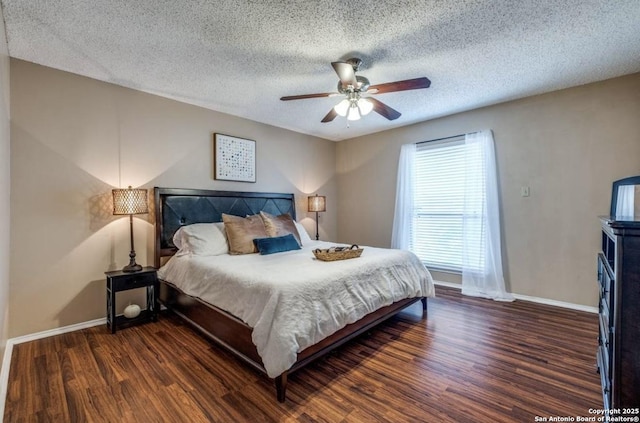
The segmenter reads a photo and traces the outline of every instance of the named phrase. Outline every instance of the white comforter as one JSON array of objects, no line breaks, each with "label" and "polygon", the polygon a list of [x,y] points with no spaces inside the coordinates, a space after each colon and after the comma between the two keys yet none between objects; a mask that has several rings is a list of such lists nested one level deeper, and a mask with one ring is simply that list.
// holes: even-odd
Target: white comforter
[{"label": "white comforter", "polygon": [[326,248],[335,244],[313,241],[299,250],[263,256],[258,254],[208,256],[174,256],[159,272],[160,278],[174,284],[184,292],[232,313],[253,328],[252,337],[268,375],[273,378],[288,370],[296,361],[297,353],[318,342],[345,326],[380,308],[402,299],[422,296],[429,297],[434,296],[434,289],[431,275],[415,255],[407,251],[365,247],[361,258],[330,262],[317,261],[311,251],[316,248]]}]

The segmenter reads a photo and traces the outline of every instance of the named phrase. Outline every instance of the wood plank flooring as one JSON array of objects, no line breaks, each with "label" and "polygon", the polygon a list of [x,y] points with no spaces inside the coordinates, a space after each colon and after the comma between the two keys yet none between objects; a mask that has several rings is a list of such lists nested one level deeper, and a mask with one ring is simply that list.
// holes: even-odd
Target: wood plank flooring
[{"label": "wood plank flooring", "polygon": [[274,383],[205,339],[171,314],[163,314],[157,322],[120,330],[113,336],[102,326],[14,346],[4,422],[412,422],[535,422],[535,416],[588,416],[588,409],[603,407],[595,365],[598,326],[596,315],[524,302],[503,303],[464,297],[456,290],[437,288],[437,298],[429,300],[428,318],[419,321],[415,315],[418,305],[404,316],[392,319],[290,377],[286,403],[276,402]]}]

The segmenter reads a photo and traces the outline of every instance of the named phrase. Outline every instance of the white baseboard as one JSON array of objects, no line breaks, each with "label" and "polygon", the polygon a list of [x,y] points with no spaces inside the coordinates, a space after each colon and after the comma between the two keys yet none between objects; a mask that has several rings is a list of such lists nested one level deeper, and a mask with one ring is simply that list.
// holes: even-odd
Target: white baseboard
[{"label": "white baseboard", "polygon": [[8,385],[9,373],[13,347],[11,340],[7,340],[5,347],[4,354],[2,362],[2,366],[0,370],[0,422],[2,422],[4,417],[4,412],[5,408]]},{"label": "white baseboard", "polygon": [[6,401],[11,360],[14,345],[40,339],[88,328],[106,324],[106,317],[94,320],[53,329],[8,339],[6,343],[2,364],[0,371],[0,423],[3,421],[4,412]]},{"label": "white baseboard", "polygon": [[549,299],[518,294],[512,294],[515,298],[519,300],[537,303],[575,310],[580,311],[596,314],[600,313],[597,307],[588,306],[584,305],[566,302]]},{"label": "white baseboard", "polygon": [[[572,303],[549,299],[518,294],[512,294],[515,299],[519,300],[543,304],[548,305],[585,312],[597,314],[599,311],[597,307],[588,306]],[[461,290],[462,286],[460,284],[441,281],[434,280],[435,285],[443,286]]]},{"label": "white baseboard", "polygon": [[461,286],[460,284],[442,281],[434,280],[434,285],[448,287],[456,289],[461,290]]},{"label": "white baseboard", "polygon": [[106,325],[106,318],[101,318],[89,321],[44,331],[12,338],[7,341],[7,343],[12,342],[14,345],[17,344],[58,335],[83,329],[101,325]]}]

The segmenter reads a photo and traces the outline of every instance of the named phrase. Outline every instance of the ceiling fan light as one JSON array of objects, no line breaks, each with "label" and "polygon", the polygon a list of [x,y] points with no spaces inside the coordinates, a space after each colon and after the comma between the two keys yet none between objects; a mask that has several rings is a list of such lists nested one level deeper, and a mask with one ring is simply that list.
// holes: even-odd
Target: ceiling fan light
[{"label": "ceiling fan light", "polygon": [[374,106],[373,105],[370,101],[364,98],[360,98],[357,103],[360,110],[360,115],[364,116],[368,114],[372,111]]},{"label": "ceiling fan light", "polygon": [[359,120],[360,118],[361,117],[357,106],[356,108],[354,104],[354,107],[350,107],[348,111],[347,119],[351,121]]},{"label": "ceiling fan light", "polygon": [[346,116],[349,109],[350,104],[349,100],[345,99],[344,99],[338,103],[334,108],[335,112],[339,115],[344,117],[345,116]]}]

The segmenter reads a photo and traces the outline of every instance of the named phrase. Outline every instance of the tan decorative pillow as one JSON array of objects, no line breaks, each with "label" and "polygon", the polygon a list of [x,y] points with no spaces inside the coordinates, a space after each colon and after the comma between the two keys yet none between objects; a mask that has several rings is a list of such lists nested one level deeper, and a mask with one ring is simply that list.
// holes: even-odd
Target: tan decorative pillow
[{"label": "tan decorative pillow", "polygon": [[229,244],[229,254],[236,254],[234,255],[256,253],[259,252],[253,241],[254,239],[267,237],[264,224],[260,216],[255,215],[244,218],[237,216],[222,214],[225,230]]},{"label": "tan decorative pillow", "polygon": [[299,245],[302,245],[299,233],[292,218],[288,213],[277,216],[274,216],[268,213],[261,211],[260,214],[264,223],[267,235],[270,237],[278,237],[290,234],[294,236]]}]

